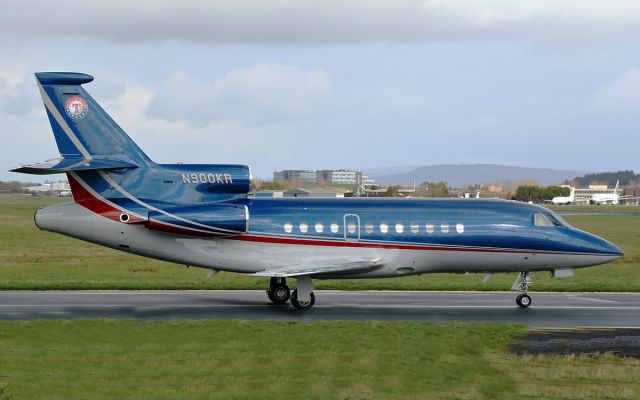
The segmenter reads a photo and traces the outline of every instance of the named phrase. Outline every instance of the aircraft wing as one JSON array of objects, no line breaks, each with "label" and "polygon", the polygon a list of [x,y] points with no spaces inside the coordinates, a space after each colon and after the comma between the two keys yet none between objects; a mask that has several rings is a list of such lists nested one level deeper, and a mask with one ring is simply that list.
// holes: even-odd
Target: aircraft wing
[{"label": "aircraft wing", "polygon": [[379,268],[384,265],[381,258],[365,259],[355,261],[351,261],[342,259],[330,260],[325,260],[319,263],[315,263],[306,265],[299,265],[301,264],[287,266],[277,267],[252,274],[254,276],[283,277],[291,277],[307,275],[320,275],[347,274],[361,272],[365,272]]}]

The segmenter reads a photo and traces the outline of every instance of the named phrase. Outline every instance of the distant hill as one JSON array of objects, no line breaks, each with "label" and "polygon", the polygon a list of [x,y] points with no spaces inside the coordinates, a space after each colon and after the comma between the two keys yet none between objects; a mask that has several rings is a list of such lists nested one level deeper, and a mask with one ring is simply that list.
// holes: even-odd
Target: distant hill
[{"label": "distant hill", "polygon": [[636,174],[631,170],[624,171],[608,172],[586,174],[588,175],[574,178],[579,186],[584,187],[593,182],[604,183],[610,186],[615,186],[617,181],[623,186],[628,185],[633,182],[640,183],[640,174]]},{"label": "distant hill", "polygon": [[400,174],[411,171],[420,167],[420,165],[412,165],[408,166],[394,166],[384,167],[364,168],[364,174],[371,178],[376,179],[379,177],[383,176]]},{"label": "distant hill", "polygon": [[[543,185],[559,184],[568,179],[572,179],[578,176],[585,175],[586,171],[559,170],[555,169],[520,167],[490,164],[441,164],[435,165],[418,167],[405,172],[392,172],[388,174],[382,174],[383,168],[376,168],[374,173],[370,175],[379,184],[399,184],[404,185],[419,184],[425,181],[435,182],[445,181],[454,187],[463,187],[469,185],[481,183],[490,183],[501,184],[509,182],[516,182],[526,180],[534,180]],[[365,175],[369,173],[366,169]]]}]

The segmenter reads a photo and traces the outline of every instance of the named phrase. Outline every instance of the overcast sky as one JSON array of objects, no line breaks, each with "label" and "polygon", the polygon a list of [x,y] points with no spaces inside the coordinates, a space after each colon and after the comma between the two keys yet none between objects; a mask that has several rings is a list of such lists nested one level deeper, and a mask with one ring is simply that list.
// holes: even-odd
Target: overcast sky
[{"label": "overcast sky", "polygon": [[30,178],[6,171],[15,165],[57,157],[57,150],[32,74],[37,71],[77,71],[92,74],[96,80],[85,87],[155,162],[240,163],[251,165],[255,177],[269,178],[275,169],[357,168],[446,163],[490,163],[596,171],[640,168],[640,2],[608,0],[378,1],[297,0],[151,1],[112,0],[105,2],[3,0],[0,4],[0,131],[2,136],[0,180]]}]

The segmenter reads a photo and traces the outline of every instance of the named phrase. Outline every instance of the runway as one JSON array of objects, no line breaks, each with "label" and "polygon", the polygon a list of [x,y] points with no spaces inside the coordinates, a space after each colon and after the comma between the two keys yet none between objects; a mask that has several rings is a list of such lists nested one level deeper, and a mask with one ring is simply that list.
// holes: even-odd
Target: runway
[{"label": "runway", "polygon": [[602,327],[640,327],[640,294],[584,293],[530,293],[534,301],[530,309],[520,309],[515,304],[515,292],[466,292],[316,291],[316,303],[312,310],[302,311],[294,309],[290,304],[274,305],[268,301],[264,291],[6,291],[0,293],[0,320],[99,318],[150,320],[203,319],[292,320],[297,321],[334,320],[375,320],[396,321],[405,320],[438,322],[455,321],[476,321],[516,323],[535,328]]}]

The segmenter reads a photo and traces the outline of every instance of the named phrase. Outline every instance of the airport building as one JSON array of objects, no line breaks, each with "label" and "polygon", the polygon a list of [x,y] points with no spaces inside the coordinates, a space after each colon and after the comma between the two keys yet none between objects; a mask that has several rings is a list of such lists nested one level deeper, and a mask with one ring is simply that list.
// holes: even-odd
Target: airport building
[{"label": "airport building", "polygon": [[71,190],[70,186],[68,182],[55,182],[51,183],[45,183],[38,186],[24,187],[24,189],[30,192],[35,193],[59,192],[66,192]]},{"label": "airport building", "polygon": [[318,188],[304,189],[300,188],[289,190],[284,192],[284,197],[293,197],[316,198],[328,198],[345,197],[340,193],[326,189]]},{"label": "airport building", "polygon": [[359,175],[361,176],[363,185],[366,187],[373,185],[374,181],[370,179],[366,176],[362,176],[360,171],[345,169],[338,169],[336,170],[284,170],[273,173],[273,180],[276,182],[292,182],[312,185],[317,184],[342,185],[356,185]]},{"label": "airport building", "polygon": [[284,171],[274,172],[273,177],[274,182],[293,182],[314,185],[312,184],[317,184],[317,174],[315,170],[282,170]]}]

